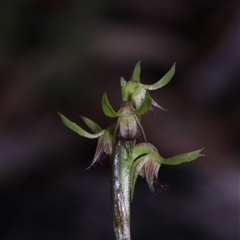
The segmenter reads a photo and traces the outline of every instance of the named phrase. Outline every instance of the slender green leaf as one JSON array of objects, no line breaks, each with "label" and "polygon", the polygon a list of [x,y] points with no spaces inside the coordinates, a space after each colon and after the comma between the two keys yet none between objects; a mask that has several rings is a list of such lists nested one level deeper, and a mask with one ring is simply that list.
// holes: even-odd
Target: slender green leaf
[{"label": "slender green leaf", "polygon": [[93,133],[97,133],[101,131],[102,130],[100,126],[90,119],[82,116],[80,116],[86,124],[91,130]]},{"label": "slender green leaf", "polygon": [[110,104],[108,100],[107,95],[108,94],[104,93],[102,99],[102,108],[105,115],[109,117],[117,117],[118,115],[115,111]]},{"label": "slender green leaf", "polygon": [[91,134],[86,131],[80,127],[75,123],[66,118],[65,116],[59,113],[60,116],[65,126],[66,126],[73,131],[81,136],[92,139],[94,138],[98,138],[100,136],[104,133],[104,130],[100,131],[100,132],[95,134]]},{"label": "slender green leaf", "polygon": [[164,86],[168,83],[169,83],[173,76],[175,72],[175,63],[174,63],[170,70],[157,82],[155,84],[149,85],[142,84],[145,89],[150,90],[155,90],[160,88]]},{"label": "slender green leaf", "polygon": [[140,62],[141,64],[140,60],[135,66],[132,74],[131,80],[136,80],[134,81],[140,82],[140,77],[141,69]]}]

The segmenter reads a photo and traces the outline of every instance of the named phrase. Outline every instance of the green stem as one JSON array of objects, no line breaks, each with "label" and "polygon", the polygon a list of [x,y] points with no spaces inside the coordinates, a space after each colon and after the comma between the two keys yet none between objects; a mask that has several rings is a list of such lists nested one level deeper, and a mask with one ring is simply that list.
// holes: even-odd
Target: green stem
[{"label": "green stem", "polygon": [[130,148],[129,143],[122,142],[121,140],[118,140],[115,146],[112,159],[111,185],[112,203],[113,221],[115,236],[116,240],[131,240],[130,231],[130,175],[131,171],[132,159],[128,152]]}]

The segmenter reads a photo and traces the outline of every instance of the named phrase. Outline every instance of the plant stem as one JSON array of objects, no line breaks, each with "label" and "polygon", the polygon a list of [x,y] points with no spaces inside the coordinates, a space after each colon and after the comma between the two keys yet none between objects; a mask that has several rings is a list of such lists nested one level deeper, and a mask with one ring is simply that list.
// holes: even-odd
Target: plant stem
[{"label": "plant stem", "polygon": [[115,235],[116,240],[131,240],[130,231],[130,179],[132,158],[128,152],[130,148],[128,143],[118,140],[115,147],[113,154],[111,164],[112,162],[111,171],[111,184],[112,204],[113,220],[113,224]]}]

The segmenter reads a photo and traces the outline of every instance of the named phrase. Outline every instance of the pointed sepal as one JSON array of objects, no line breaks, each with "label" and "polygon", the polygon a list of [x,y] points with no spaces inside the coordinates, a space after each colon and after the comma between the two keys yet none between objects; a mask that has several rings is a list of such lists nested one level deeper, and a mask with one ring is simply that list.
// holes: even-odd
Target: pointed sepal
[{"label": "pointed sepal", "polygon": [[202,154],[201,153],[203,149],[204,148],[194,151],[173,156],[173,157],[162,159],[164,158],[158,158],[158,161],[163,164],[170,165],[176,165],[181,164],[186,162],[190,162],[200,157],[204,156],[206,155]]},{"label": "pointed sepal", "polygon": [[102,99],[102,108],[105,115],[112,118],[115,117],[119,116],[118,115],[112,107],[108,100],[107,95],[108,94],[104,93]]},{"label": "pointed sepal", "polygon": [[150,143],[146,142],[141,142],[143,143],[136,144],[133,150],[132,154],[132,158],[135,160],[141,156],[144,155],[151,153],[155,151],[157,151],[156,147],[154,146]]},{"label": "pointed sepal", "polygon": [[126,91],[127,84],[126,80],[122,77],[120,79],[121,90],[122,98],[123,101],[128,101],[128,97],[127,90]]},{"label": "pointed sepal", "polygon": [[136,80],[134,81],[140,82],[140,77],[141,69],[140,62],[141,64],[140,60],[135,66],[132,74],[131,80]]},{"label": "pointed sepal", "polygon": [[170,70],[157,82],[155,84],[149,85],[142,84],[145,89],[150,90],[155,90],[160,88],[164,86],[169,83],[173,76],[174,76],[175,72],[175,63],[174,63]]},{"label": "pointed sepal", "polygon": [[169,111],[168,110],[162,107],[152,99],[152,104],[153,106],[165,111]]},{"label": "pointed sepal", "polygon": [[66,118],[65,116],[59,113],[60,117],[61,117],[62,121],[64,124],[66,126],[73,131],[79,135],[83,137],[84,137],[92,139],[97,138],[103,134],[104,132],[104,130],[101,130],[100,132],[93,134],[89,133],[80,127],[75,123]]},{"label": "pointed sepal", "polygon": [[142,177],[145,177],[149,187],[152,192],[154,192],[154,179],[157,179],[158,177],[158,172],[161,165],[155,160],[153,155],[150,153],[145,155],[144,155],[134,161],[132,168],[131,179],[131,200],[133,199],[135,186],[138,175]]},{"label": "pointed sepal", "polygon": [[86,117],[80,116],[83,120],[85,123],[90,129],[93,133],[97,133],[101,131],[102,130],[100,126],[90,119]]},{"label": "pointed sepal", "polygon": [[149,93],[148,92],[147,90],[145,93],[145,94],[142,104],[141,103],[140,108],[135,110],[135,113],[139,115],[143,115],[144,114],[148,111],[150,110],[152,103],[152,99]]},{"label": "pointed sepal", "polygon": [[106,154],[107,156],[111,156],[113,151],[113,144],[114,138],[115,126],[112,125],[103,131],[105,132],[99,137],[96,150],[94,156],[94,157],[90,165],[87,169],[91,168],[94,165],[99,161],[100,161],[103,155]]},{"label": "pointed sepal", "polygon": [[172,165],[176,165],[192,161],[204,155],[200,153],[203,149],[198,150],[187,153],[181,154],[165,159],[159,154],[156,147],[149,143],[145,142],[146,143],[140,143],[135,146],[132,152],[132,158],[134,161],[132,168],[131,175],[131,199],[133,198],[136,181],[138,176],[145,177],[149,187],[152,192],[154,192],[154,180],[158,178],[158,172],[161,164]]}]

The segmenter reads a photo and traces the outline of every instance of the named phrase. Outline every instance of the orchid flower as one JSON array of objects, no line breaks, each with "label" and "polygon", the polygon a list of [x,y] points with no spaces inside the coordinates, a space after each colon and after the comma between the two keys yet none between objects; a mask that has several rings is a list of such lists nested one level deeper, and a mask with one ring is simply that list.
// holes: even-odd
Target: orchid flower
[{"label": "orchid flower", "polygon": [[112,125],[107,128],[102,130],[100,126],[98,125],[93,121],[88,118],[81,116],[83,120],[93,133],[89,133],[83,129],[75,123],[71,121],[61,114],[59,113],[60,116],[64,124],[79,135],[83,137],[89,138],[91,139],[98,138],[97,148],[96,149],[94,157],[90,165],[87,169],[91,167],[97,162],[100,160],[104,153],[108,156],[112,156],[113,146],[113,138],[115,129],[114,125]]},{"label": "orchid flower", "polygon": [[149,143],[140,143],[136,145],[132,153],[132,157],[134,160],[132,167],[131,176],[131,199],[133,199],[135,184],[138,176],[145,177],[149,187],[152,192],[155,192],[154,185],[154,179],[158,180],[158,172],[160,168],[161,164],[172,165],[177,165],[186,162],[192,161],[201,156],[205,156],[201,152],[203,149],[198,150],[173,156],[174,157],[166,158],[164,159],[159,153],[156,147]]},{"label": "orchid flower", "polygon": [[146,137],[143,129],[141,125],[139,120],[139,116],[145,113],[150,109],[151,105],[151,99],[148,93],[146,95],[142,104],[140,108],[136,110],[132,106],[131,102],[125,101],[123,102],[121,107],[117,113],[112,107],[108,100],[107,95],[105,92],[102,98],[102,109],[106,116],[111,117],[118,117],[117,125],[116,126],[116,130],[120,129],[119,130],[119,137],[123,140],[128,141],[136,139],[138,131],[138,126],[141,131],[145,140],[146,140]]},{"label": "orchid flower", "polygon": [[[131,240],[130,227],[130,203],[133,198],[136,181],[138,176],[145,177],[148,185],[151,191],[155,192],[154,182],[158,179],[158,172],[162,164],[171,165],[176,165],[192,161],[204,155],[201,153],[203,149],[181,154],[168,158],[163,158],[159,153],[156,147],[147,141],[145,133],[141,124],[141,116],[148,112],[152,106],[165,110],[153,100],[149,93],[149,91],[158,89],[166,85],[172,78],[175,72],[175,62],[167,73],[158,81],[154,84],[150,85],[140,83],[140,72],[141,74],[140,61],[135,66],[132,75],[131,80],[127,82],[122,76],[120,79],[122,99],[123,101],[119,110],[116,112],[110,104],[106,93],[103,94],[102,101],[102,110],[107,117],[113,118],[117,118],[116,123],[105,129],[103,129],[91,120],[85,117],[81,117],[92,133],[86,131],[59,113],[64,124],[73,131],[84,137],[93,139],[98,138],[97,147],[92,162],[88,168],[92,166],[100,160],[102,155],[106,155],[110,157],[111,169],[111,182],[112,204],[113,223],[116,240]],[[139,141],[138,137],[140,132],[144,140]]]},{"label": "orchid flower", "polygon": [[[120,81],[122,93],[122,97],[123,101],[130,101],[135,109],[136,109],[140,108],[143,103],[145,98],[146,92],[159,89],[159,88],[163,87],[170,82],[175,72],[175,62],[169,71],[158,81],[155,83],[151,85],[144,84],[140,83],[140,75],[141,71],[140,62],[138,62],[135,66],[135,67],[132,74],[131,80],[127,82],[126,81],[122,76],[120,79]],[[159,105],[151,98],[153,106],[159,108],[163,110],[166,110]]]}]

